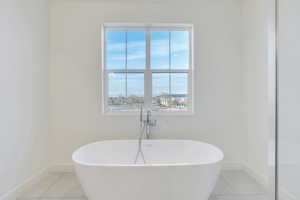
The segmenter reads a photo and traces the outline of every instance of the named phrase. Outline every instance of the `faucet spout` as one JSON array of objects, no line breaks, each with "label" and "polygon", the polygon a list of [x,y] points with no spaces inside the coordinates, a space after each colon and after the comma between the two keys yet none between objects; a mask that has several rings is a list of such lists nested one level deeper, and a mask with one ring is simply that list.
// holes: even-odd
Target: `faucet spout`
[{"label": "faucet spout", "polygon": [[139,156],[141,155],[143,162],[143,163],[147,163],[146,162],[143,152],[142,147],[142,143],[145,136],[145,139],[150,139],[151,133],[151,128],[155,126],[156,126],[156,120],[153,120],[152,117],[151,110],[147,110],[146,120],[144,120],[143,115],[143,108],[141,105],[140,112],[139,120],[140,122],[140,136],[138,142],[138,150],[135,159],[134,163],[137,163]]}]

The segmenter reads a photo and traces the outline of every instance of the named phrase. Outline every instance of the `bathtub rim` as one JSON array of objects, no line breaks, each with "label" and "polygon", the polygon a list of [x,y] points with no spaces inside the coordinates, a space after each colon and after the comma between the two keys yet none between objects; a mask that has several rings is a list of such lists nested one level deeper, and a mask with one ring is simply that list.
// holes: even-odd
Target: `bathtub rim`
[{"label": "bathtub rim", "polygon": [[136,139],[115,139],[113,140],[103,140],[86,144],[82,146],[75,150],[72,154],[72,160],[75,165],[80,165],[90,167],[141,167],[145,168],[150,167],[181,167],[209,165],[216,164],[222,162],[224,159],[224,154],[222,150],[218,147],[214,145],[204,142],[195,140],[175,139],[150,139],[150,141],[184,141],[207,145],[211,148],[212,148],[220,154],[220,158],[218,160],[209,162],[191,162],[171,163],[159,163],[153,164],[149,163],[143,164],[133,164],[135,163],[129,164],[118,164],[114,163],[114,164],[110,163],[106,164],[96,163],[90,163],[88,162],[80,161],[76,158],[76,154],[85,148],[90,145],[94,145],[100,143],[106,142],[121,141],[139,141]]}]

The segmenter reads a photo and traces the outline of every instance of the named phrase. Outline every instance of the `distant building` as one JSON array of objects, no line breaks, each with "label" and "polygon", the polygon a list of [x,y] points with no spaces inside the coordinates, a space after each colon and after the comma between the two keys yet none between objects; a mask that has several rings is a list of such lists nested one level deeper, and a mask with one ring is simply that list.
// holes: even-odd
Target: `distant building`
[{"label": "distant building", "polygon": [[156,98],[156,100],[157,104],[161,107],[165,107],[170,108],[170,107],[179,108],[183,108],[187,106],[187,95],[183,94],[177,94],[171,95],[163,94],[154,98]]},{"label": "distant building", "polygon": [[[155,105],[160,109],[170,109],[168,108],[181,109],[186,108],[188,103],[187,101],[188,99],[186,94],[175,94],[171,95],[165,94],[161,94],[161,95],[153,97],[153,102],[152,100],[153,105]],[[122,96],[118,96],[120,97],[109,97],[108,101],[108,105],[115,106],[121,106],[138,107],[142,104],[144,103],[144,97],[132,96],[126,97]]]}]

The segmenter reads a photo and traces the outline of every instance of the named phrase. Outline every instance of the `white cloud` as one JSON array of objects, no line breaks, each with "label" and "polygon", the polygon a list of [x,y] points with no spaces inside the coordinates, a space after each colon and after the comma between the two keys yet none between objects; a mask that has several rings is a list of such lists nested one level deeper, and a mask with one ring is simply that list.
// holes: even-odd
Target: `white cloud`
[{"label": "white cloud", "polygon": [[[127,47],[129,51],[127,59],[130,60],[141,59],[145,59],[145,51],[146,53],[145,46],[145,42],[140,41],[138,42],[130,42]],[[168,56],[169,54],[169,49],[168,44],[169,46],[169,41],[164,39],[165,40],[152,40],[151,43],[151,48],[154,49],[151,53],[154,56]],[[115,44],[111,44],[107,45],[107,50],[112,53],[111,58],[111,59],[116,60],[124,60],[124,56],[119,54],[119,55],[114,54],[114,52],[119,52],[123,50],[125,53],[125,43],[113,43]],[[174,56],[178,56],[178,53],[184,51],[188,51],[188,46],[182,43],[173,43],[172,45],[171,43],[172,52]]]}]

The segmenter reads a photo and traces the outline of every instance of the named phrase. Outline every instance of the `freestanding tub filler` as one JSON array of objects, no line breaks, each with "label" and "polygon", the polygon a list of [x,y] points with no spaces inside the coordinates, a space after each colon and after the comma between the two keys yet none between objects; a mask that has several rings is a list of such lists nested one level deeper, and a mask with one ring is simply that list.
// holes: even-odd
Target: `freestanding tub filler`
[{"label": "freestanding tub filler", "polygon": [[86,145],[74,152],[72,157],[75,164],[75,169],[84,190],[89,200],[208,200],[209,196],[216,184],[221,167],[221,163],[223,159],[223,152],[214,146],[209,144],[195,141],[183,140],[144,140],[142,144],[142,150],[145,161],[140,158],[135,164],[135,158],[137,154],[138,144],[138,140],[113,140],[111,141],[102,141]]}]

